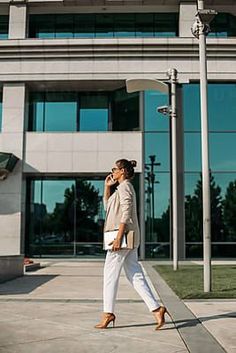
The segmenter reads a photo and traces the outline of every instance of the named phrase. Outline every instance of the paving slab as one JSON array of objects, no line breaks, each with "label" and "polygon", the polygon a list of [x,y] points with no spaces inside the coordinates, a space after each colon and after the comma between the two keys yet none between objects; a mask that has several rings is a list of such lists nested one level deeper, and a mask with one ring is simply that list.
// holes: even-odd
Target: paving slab
[{"label": "paving slab", "polygon": [[102,284],[103,262],[74,262],[73,264],[63,261],[50,263],[50,265],[33,273],[28,273],[23,277],[0,285],[0,353],[57,353],[63,352],[72,353],[94,353],[100,351],[104,353],[119,353],[123,352],[138,353],[144,352],[153,353],[187,353],[188,351],[179,333],[171,319],[167,318],[165,326],[160,331],[155,331],[156,324],[152,315],[125,277],[123,272],[120,281],[116,311],[117,318],[115,328],[110,328],[106,330],[98,330],[93,327],[100,319],[102,308]]},{"label": "paving slab", "polygon": [[221,300],[213,301],[215,300],[196,301],[190,300],[192,301],[184,301],[185,304],[204,326],[217,340],[228,353],[236,353],[236,301],[232,301],[228,300],[227,301]]}]

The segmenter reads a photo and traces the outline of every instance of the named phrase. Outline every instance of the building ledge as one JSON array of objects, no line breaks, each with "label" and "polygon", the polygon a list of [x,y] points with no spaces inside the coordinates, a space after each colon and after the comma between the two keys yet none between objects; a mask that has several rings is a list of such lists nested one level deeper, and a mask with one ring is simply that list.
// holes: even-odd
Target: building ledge
[{"label": "building ledge", "polygon": [[[76,39],[12,39],[0,41],[0,60],[8,59],[10,60],[21,59],[25,60],[30,59],[59,59],[72,58],[90,60],[98,59],[123,58],[131,59],[159,58],[166,58],[167,56],[172,56],[176,58],[189,57],[198,57],[198,40],[194,38],[139,38],[89,39]],[[207,38],[207,45],[208,57],[215,57],[220,58],[235,57],[236,51],[236,38]]]}]

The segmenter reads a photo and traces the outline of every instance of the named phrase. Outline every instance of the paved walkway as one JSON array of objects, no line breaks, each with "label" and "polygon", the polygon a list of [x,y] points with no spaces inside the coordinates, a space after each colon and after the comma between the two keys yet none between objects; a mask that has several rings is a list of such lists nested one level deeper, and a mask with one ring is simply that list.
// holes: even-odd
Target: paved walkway
[{"label": "paved walkway", "polygon": [[[23,277],[0,285],[0,353],[66,353],[93,353],[98,352],[107,353],[140,352],[171,353],[202,352],[200,353],[236,352],[236,344],[234,340],[235,332],[232,327],[235,323],[235,302],[224,301],[222,307],[222,303],[206,302],[187,302],[183,310],[181,306],[176,304],[176,298],[164,282],[152,268],[153,263],[143,262],[144,267],[153,290],[158,289],[159,294],[155,294],[169,309],[174,322],[167,316],[166,325],[159,331],[155,331],[155,324],[153,316],[122,274],[120,281],[116,310],[117,318],[115,329],[97,330],[92,327],[99,321],[102,308],[102,279],[103,261],[88,261],[84,262],[59,260],[47,263],[47,267],[34,272],[28,273]],[[197,314],[203,322],[202,326],[193,314]],[[209,331],[216,336],[220,343],[211,335]],[[201,336],[197,337],[200,331]],[[222,325],[226,328],[222,330]]]}]

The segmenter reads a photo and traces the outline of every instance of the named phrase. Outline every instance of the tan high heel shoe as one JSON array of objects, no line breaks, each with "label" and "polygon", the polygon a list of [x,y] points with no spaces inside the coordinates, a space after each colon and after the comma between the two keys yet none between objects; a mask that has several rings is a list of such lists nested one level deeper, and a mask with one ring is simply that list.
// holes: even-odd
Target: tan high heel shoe
[{"label": "tan high heel shoe", "polygon": [[[155,329],[155,330],[159,330],[165,323],[165,313],[166,313],[170,316],[169,312],[167,311],[166,307],[162,306],[161,306],[156,310],[153,312],[158,312],[160,313],[159,320],[157,320],[157,325]],[[156,317],[157,319],[157,316]]]},{"label": "tan high heel shoe", "polygon": [[101,322],[95,326],[95,328],[102,329],[106,329],[108,325],[112,322],[113,322],[113,328],[115,325],[115,320],[116,318],[114,314],[112,313],[104,313],[104,314],[103,318]]}]

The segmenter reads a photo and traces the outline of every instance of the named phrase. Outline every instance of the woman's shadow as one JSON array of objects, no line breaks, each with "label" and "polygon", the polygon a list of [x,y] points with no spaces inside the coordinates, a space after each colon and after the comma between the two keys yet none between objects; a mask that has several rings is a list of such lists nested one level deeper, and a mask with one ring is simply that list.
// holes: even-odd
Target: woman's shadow
[{"label": "woman's shadow", "polygon": [[[185,318],[187,319],[176,320],[172,319],[171,321],[166,321],[166,325],[174,323],[174,326],[168,327],[165,326],[160,329],[163,330],[167,330],[180,329],[186,327],[193,327],[201,324],[202,322],[207,321],[218,319],[235,318],[236,318],[236,312],[231,312],[233,313],[227,313],[218,315],[202,317],[190,319]],[[115,326],[115,328],[123,329],[124,328],[141,327],[154,326],[158,324],[154,322],[152,323],[142,323],[138,324],[122,325]]]}]

